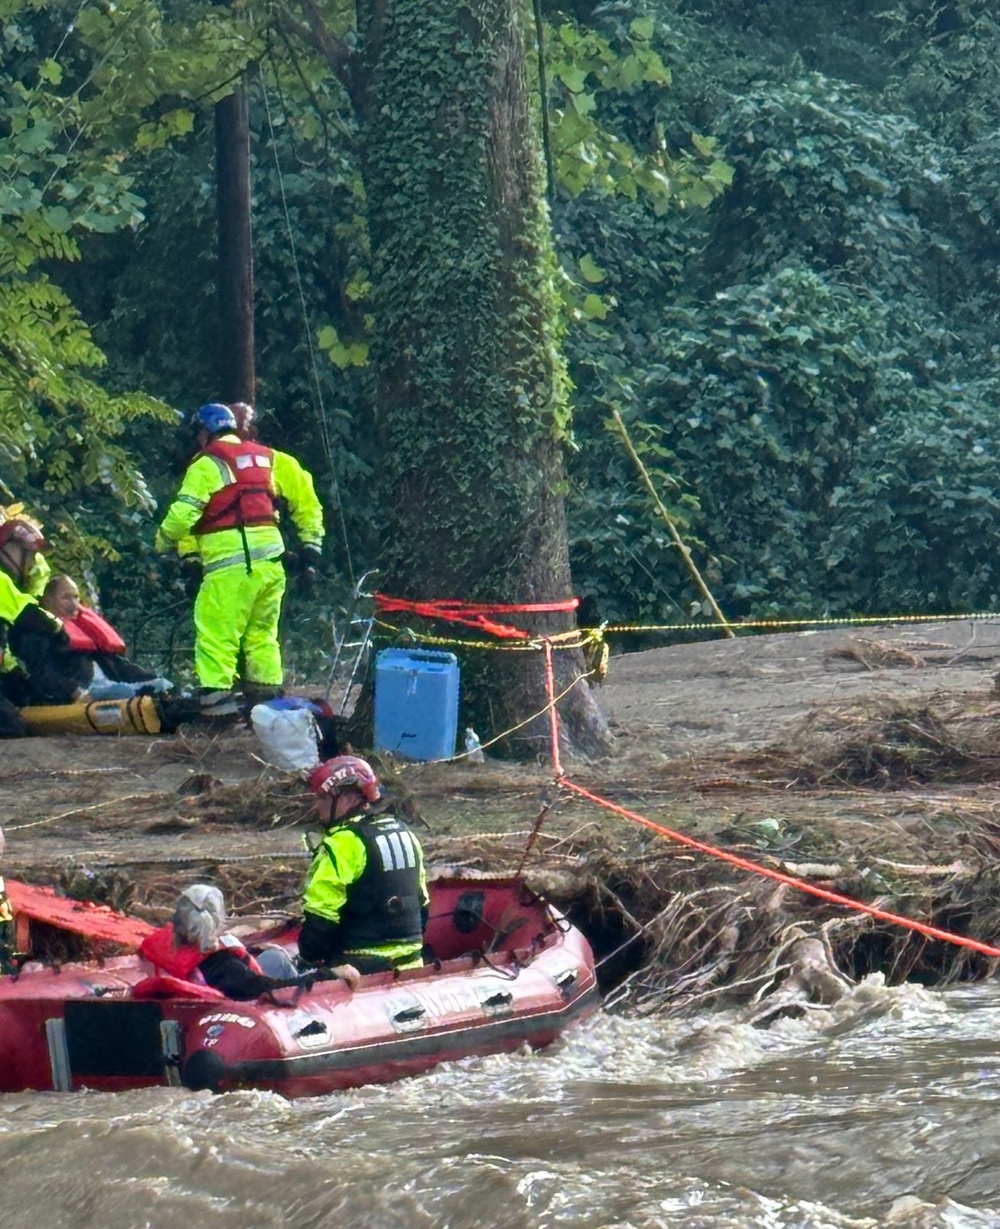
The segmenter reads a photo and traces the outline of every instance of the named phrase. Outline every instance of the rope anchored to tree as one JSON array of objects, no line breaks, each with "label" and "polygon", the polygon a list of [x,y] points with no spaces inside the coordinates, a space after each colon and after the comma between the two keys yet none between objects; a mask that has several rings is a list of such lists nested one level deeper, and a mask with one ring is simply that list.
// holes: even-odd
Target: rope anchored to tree
[{"label": "rope anchored to tree", "polygon": [[527,640],[531,638],[530,633],[514,626],[493,621],[487,616],[519,613],[566,613],[574,611],[579,605],[579,599],[575,597],[554,602],[514,604],[470,603],[452,599],[428,599],[416,602],[375,592],[376,612],[414,614],[425,618],[445,621],[471,627],[505,639]]}]

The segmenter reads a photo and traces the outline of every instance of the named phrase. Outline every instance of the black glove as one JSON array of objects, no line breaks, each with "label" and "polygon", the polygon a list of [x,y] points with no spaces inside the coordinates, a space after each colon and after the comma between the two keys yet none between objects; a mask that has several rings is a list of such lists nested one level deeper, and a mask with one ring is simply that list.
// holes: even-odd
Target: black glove
[{"label": "black glove", "polygon": [[320,559],[320,552],[315,546],[305,546],[299,553],[300,568],[297,579],[297,586],[300,591],[306,593],[311,592],[315,584],[318,566]]},{"label": "black glove", "polygon": [[202,579],[202,564],[199,556],[193,554],[184,556],[179,559],[180,572],[185,593],[190,599],[195,597],[200,587]]}]

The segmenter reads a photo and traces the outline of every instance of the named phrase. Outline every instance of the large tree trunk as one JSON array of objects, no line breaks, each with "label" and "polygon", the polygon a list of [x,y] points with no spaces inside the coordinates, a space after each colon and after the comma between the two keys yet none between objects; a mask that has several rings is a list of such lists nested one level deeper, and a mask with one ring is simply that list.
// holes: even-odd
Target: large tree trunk
[{"label": "large tree trunk", "polygon": [[[559,346],[555,272],[526,73],[522,4],[514,0],[371,0],[358,16],[367,70],[363,95],[365,178],[372,249],[375,332],[371,351],[382,453],[378,477],[384,491],[386,560],[381,585],[398,596],[510,603],[555,601],[571,596],[564,504],[563,442],[568,431],[567,383]],[[467,653],[462,663],[466,713],[493,734],[512,727],[546,706],[542,653]],[[609,732],[585,682],[571,683],[583,670],[580,652],[557,652],[557,691],[570,689],[560,705],[567,745],[590,755],[609,748]],[[509,620],[536,633],[550,634],[573,627],[572,615],[520,615]],[[509,747],[518,753],[543,751],[548,739],[547,719],[518,730]]]}]

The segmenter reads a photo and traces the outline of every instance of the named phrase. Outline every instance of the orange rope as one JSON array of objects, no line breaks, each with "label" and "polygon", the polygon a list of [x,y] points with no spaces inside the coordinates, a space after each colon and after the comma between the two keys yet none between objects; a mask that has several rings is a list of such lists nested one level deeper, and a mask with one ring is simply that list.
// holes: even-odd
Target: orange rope
[{"label": "orange rope", "polygon": [[494,622],[486,616],[494,614],[571,612],[579,606],[579,599],[575,597],[551,603],[506,604],[468,603],[453,599],[429,599],[416,602],[375,592],[376,610],[389,613],[411,613],[425,618],[442,620],[476,628],[505,639],[529,639],[529,633],[512,625]]},{"label": "orange rope", "polygon": [[[620,806],[572,782],[565,774],[561,763],[559,739],[559,723],[551,640],[544,639],[546,691],[550,725],[550,757],[557,785],[660,835],[746,871],[786,885],[818,898],[902,927],[931,938],[967,948],[993,958],[1000,958],[1000,948],[886,911],[869,904],[823,888],[733,854],[657,823],[644,816]],[[569,612],[577,608],[580,599],[574,598],[552,603],[510,604],[467,603],[454,599],[412,601],[375,593],[376,609],[385,612],[404,612],[478,628],[504,639],[529,640],[529,634],[520,628],[494,622],[486,616],[493,614]],[[549,808],[547,804],[540,813],[521,861],[522,868]]]},{"label": "orange rope", "polygon": [[909,929],[929,937],[965,947],[991,957],[1000,958],[1000,948],[898,915],[835,892],[829,891],[790,875],[772,869],[705,843],[659,824],[635,812],[630,811],[576,784],[564,776],[558,779],[559,786],[572,791],[602,807],[606,808],[667,838],[758,875],[766,877],[822,899]]},{"label": "orange rope", "polygon": [[546,641],[546,683],[552,732],[551,741],[551,759],[557,785],[660,835],[739,868],[789,886],[818,898],[911,930],[930,938],[961,946],[994,958],[1000,958],[1000,948],[886,911],[861,901],[824,889],[793,876],[772,869],[683,834],[618,805],[576,784],[566,777],[561,766],[551,647]]}]

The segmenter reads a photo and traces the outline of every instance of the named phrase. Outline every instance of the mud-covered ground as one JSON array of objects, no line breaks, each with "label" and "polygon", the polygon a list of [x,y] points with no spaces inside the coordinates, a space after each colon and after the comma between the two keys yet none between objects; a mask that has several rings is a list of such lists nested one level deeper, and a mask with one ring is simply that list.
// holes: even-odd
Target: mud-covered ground
[{"label": "mud-covered ground", "polygon": [[[780,868],[872,898],[871,885],[903,894],[980,881],[1000,855],[1000,697],[993,680],[1000,669],[1000,622],[962,622],[739,637],[613,656],[599,697],[618,739],[615,755],[597,763],[567,762],[570,778],[661,824]],[[188,728],[175,736],[34,738],[0,745],[0,819],[7,834],[6,874],[104,896],[154,920],[162,916],[180,885],[212,877],[225,885],[235,912],[255,916],[292,909],[303,870],[310,805],[299,783],[261,764],[253,734],[239,727],[215,736]],[[509,872],[518,866],[541,811],[550,802],[525,864],[526,876],[567,905],[590,892],[590,913],[608,908],[639,926],[654,906],[641,897],[656,878],[659,893],[676,892],[677,875],[689,875],[692,892],[722,876],[735,893],[757,889],[745,872],[722,865],[578,798],[555,795],[547,767],[460,763],[386,766],[421,833],[432,865]]]}]

